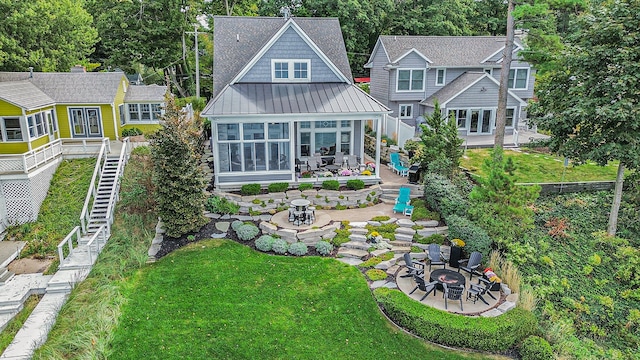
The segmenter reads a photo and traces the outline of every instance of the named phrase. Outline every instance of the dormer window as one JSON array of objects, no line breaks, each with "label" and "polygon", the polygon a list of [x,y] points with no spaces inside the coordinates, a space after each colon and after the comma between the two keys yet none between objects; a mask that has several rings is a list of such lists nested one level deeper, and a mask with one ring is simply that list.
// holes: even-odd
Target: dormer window
[{"label": "dormer window", "polygon": [[272,59],[272,82],[306,82],[310,81],[310,60],[294,60]]}]

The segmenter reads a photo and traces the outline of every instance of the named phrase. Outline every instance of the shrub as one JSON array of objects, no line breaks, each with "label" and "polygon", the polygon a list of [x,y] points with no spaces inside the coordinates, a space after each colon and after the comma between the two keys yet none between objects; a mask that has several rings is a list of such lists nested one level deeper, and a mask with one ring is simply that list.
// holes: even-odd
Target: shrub
[{"label": "shrub", "polygon": [[465,198],[460,193],[457,188],[447,177],[432,173],[427,173],[424,180],[425,200],[431,209],[439,213],[446,219],[451,215],[466,216],[467,209],[469,205]]},{"label": "shrub", "polygon": [[288,252],[293,255],[298,256],[302,256],[307,254],[308,250],[308,248],[306,244],[302,242],[298,242],[291,244],[288,249]]},{"label": "shrub", "polygon": [[383,261],[382,260],[380,257],[375,257],[375,256],[370,258],[358,265],[358,267],[363,268],[370,268],[374,267]]},{"label": "shrub", "polygon": [[255,241],[255,245],[258,250],[265,252],[271,251],[275,238],[269,235],[263,235]]},{"label": "shrub", "polygon": [[441,221],[440,220],[440,216],[437,212],[431,211],[430,211],[424,207],[415,207],[412,213],[411,218],[412,221],[431,220]]},{"label": "shrub", "polygon": [[376,221],[380,222],[390,220],[390,217],[385,215],[383,216],[376,216],[371,219],[372,221]]},{"label": "shrub", "polygon": [[240,206],[234,203],[223,197],[215,196],[210,196],[205,205],[205,209],[210,212],[218,214],[238,214]]},{"label": "shrub", "polygon": [[288,244],[285,240],[281,239],[275,239],[272,245],[272,250],[276,253],[280,254],[284,254],[287,252],[288,248]]},{"label": "shrub", "polygon": [[127,175],[122,178],[120,193],[120,202],[129,212],[138,214],[145,213],[151,209],[154,209],[156,203],[153,195],[155,190],[154,182],[152,178],[153,168],[153,164],[151,159],[150,150],[148,146],[135,147],[132,152],[130,161],[136,164],[127,171]]},{"label": "shrub", "polygon": [[326,190],[339,190],[340,184],[338,180],[324,180],[322,184],[322,188]]},{"label": "shrub", "polygon": [[237,230],[240,226],[244,225],[244,222],[239,220],[234,220],[231,224],[232,229],[235,231],[237,231]]},{"label": "shrub", "polygon": [[384,270],[376,269],[371,269],[366,271],[366,275],[370,280],[374,281],[383,280],[387,278],[387,274]]},{"label": "shrub", "polygon": [[516,308],[498,317],[469,317],[453,314],[427,306],[412,299],[400,291],[386,288],[379,288],[374,290],[374,296],[394,322],[425,340],[448,346],[460,347],[493,352],[502,352],[512,348],[537,331],[538,326],[536,318],[531,312]]},{"label": "shrub", "polygon": [[272,183],[268,185],[268,190],[270,193],[279,192],[283,192],[289,189],[289,184],[287,183]]},{"label": "shrub", "polygon": [[447,217],[448,233],[449,238],[458,238],[464,240],[466,244],[465,251],[469,253],[476,251],[482,253],[485,258],[488,256],[491,249],[492,239],[487,235],[486,231],[467,218],[454,215]]},{"label": "shrub", "polygon": [[126,137],[133,136],[141,135],[144,133],[138,128],[137,128],[133,127],[135,128],[123,129],[122,132],[122,137]]},{"label": "shrub", "polygon": [[258,235],[260,231],[257,226],[253,224],[247,223],[240,226],[236,229],[236,233],[241,240],[245,241],[249,241],[253,239]]},{"label": "shrub", "polygon": [[352,180],[347,180],[346,185],[347,188],[354,190],[359,190],[364,188],[365,186],[364,182],[362,180],[358,179],[354,179]]},{"label": "shrub", "polygon": [[551,347],[549,343],[544,339],[538,336],[530,336],[524,340],[520,347],[520,355],[522,360],[553,360],[554,358],[553,352]]},{"label": "shrub", "polygon": [[332,244],[326,241],[318,241],[315,246],[316,251],[321,255],[325,256],[330,255],[334,248]]},{"label": "shrub", "polygon": [[335,230],[336,234],[336,235],[332,240],[333,245],[337,246],[338,247],[345,243],[350,241],[350,233],[347,228],[343,229],[339,229]]},{"label": "shrub", "polygon": [[301,192],[302,191],[313,189],[313,184],[309,183],[301,183],[298,188]]},{"label": "shrub", "polygon": [[424,240],[419,243],[426,244],[436,244],[441,245],[443,244],[445,240],[445,236],[441,234],[433,234],[429,236],[423,239]]},{"label": "shrub", "polygon": [[261,190],[261,186],[262,185],[253,183],[251,184],[246,184],[242,185],[241,190],[241,194],[244,195],[256,195],[260,194]]}]

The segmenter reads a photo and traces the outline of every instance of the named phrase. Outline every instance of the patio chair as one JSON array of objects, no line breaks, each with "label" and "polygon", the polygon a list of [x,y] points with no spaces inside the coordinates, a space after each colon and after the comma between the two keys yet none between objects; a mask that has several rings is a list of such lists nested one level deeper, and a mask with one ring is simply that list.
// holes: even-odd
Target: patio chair
[{"label": "patio chair", "polygon": [[408,176],[408,172],[409,168],[404,166],[401,162],[399,153],[391,153],[390,155],[390,159],[393,166],[393,171],[397,173],[401,176]]},{"label": "patio chair", "polygon": [[471,284],[470,287],[467,291],[467,300],[471,300],[475,304],[477,300],[481,300],[483,302],[487,305],[490,304],[484,299],[484,295],[487,294],[495,300],[497,300],[495,296],[490,292],[490,288],[491,289],[495,283],[495,281],[490,281],[479,276],[478,280],[478,284]]},{"label": "patio chair", "polygon": [[419,300],[421,301],[425,299],[432,291],[435,297],[436,293],[436,287],[437,281],[435,281],[428,283],[425,282],[423,275],[413,275],[414,280],[416,283],[416,287],[408,294],[412,294],[418,289],[425,292],[425,295]]},{"label": "patio chair", "polygon": [[421,263],[413,260],[410,255],[409,253],[405,253],[404,256],[405,266],[407,267],[408,273],[408,274],[400,276],[403,277],[410,277],[416,275],[423,275],[424,273],[424,264]]},{"label": "patio chair", "polygon": [[482,254],[479,252],[472,252],[469,259],[463,259],[458,261],[459,266],[458,269],[458,273],[462,269],[470,274],[470,281],[474,273],[480,275],[477,270],[482,260]]},{"label": "patio chair", "polygon": [[443,283],[444,294],[445,304],[445,309],[449,308],[448,307],[447,300],[459,300],[460,302],[460,307],[461,311],[465,311],[463,309],[462,299],[462,295],[464,291],[464,286],[449,286],[448,287],[446,283]]},{"label": "patio chair", "polygon": [[437,266],[442,265],[445,270],[446,268],[446,263],[442,257],[440,250],[440,246],[437,244],[430,244],[428,248],[429,267],[429,271],[431,271],[432,264]]},{"label": "patio chair", "polygon": [[342,152],[336,152],[334,158],[333,164],[338,166],[342,166],[344,162],[344,156]]},{"label": "patio chair", "polygon": [[357,160],[357,156],[355,155],[347,155],[346,158],[347,165],[348,169],[353,170],[357,170],[359,169],[359,165]]},{"label": "patio chair", "polygon": [[393,208],[393,212],[396,213],[403,213],[410,202],[410,188],[406,187],[401,187],[399,190],[399,194],[395,201],[395,204]]}]

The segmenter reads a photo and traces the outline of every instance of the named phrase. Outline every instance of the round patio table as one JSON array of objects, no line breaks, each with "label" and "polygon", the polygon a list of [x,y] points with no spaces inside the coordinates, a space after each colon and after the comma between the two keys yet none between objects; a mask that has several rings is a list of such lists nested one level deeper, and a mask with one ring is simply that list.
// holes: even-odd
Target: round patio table
[{"label": "round patio table", "polygon": [[447,286],[464,286],[466,282],[465,276],[455,271],[447,269],[436,269],[430,273],[430,282],[436,281],[438,282],[437,287],[441,290],[443,289],[442,284],[447,284]]}]

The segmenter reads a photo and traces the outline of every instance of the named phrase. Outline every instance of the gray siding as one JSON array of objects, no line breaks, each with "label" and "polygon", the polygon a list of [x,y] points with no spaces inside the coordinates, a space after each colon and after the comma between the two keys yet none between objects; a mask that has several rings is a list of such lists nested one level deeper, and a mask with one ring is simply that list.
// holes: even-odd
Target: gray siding
[{"label": "gray siding", "polygon": [[264,182],[281,181],[291,181],[292,177],[292,173],[276,174],[269,174],[259,175],[251,174],[251,175],[239,173],[234,175],[220,174],[218,176],[218,181],[220,184],[229,183],[239,183],[243,182],[248,183]]},{"label": "gray siding", "polygon": [[412,118],[415,118],[414,119],[418,116],[423,114],[420,109],[419,100],[411,100],[409,101],[391,101],[390,100],[389,105],[390,108],[393,112],[389,115],[395,117],[399,117],[399,108],[400,104],[407,105],[413,105],[413,111]]},{"label": "gray siding", "polygon": [[[397,86],[396,81],[398,69],[394,69],[390,71],[390,79],[389,83],[390,89],[390,101],[400,101],[415,100],[419,101],[425,98],[425,91],[417,92],[397,92],[396,90]],[[421,57],[414,53],[411,53],[400,61],[397,68],[408,69],[422,69],[427,70],[427,62]],[[427,84],[425,82],[425,89]]]},{"label": "gray siding", "polygon": [[388,62],[388,61],[383,48],[379,40],[379,44],[373,57],[372,64],[370,71],[370,94],[379,101],[384,104],[387,105],[389,101],[389,72],[383,68]]},{"label": "gray siding", "polygon": [[447,85],[465,72],[469,72],[471,71],[478,72],[482,72],[484,68],[446,68],[445,77],[445,85],[441,86],[436,86],[435,84],[437,71],[436,68],[432,68],[427,71],[426,94],[425,98],[430,96]]},{"label": "gray siding", "polygon": [[[484,78],[461,94],[449,102],[445,107],[450,108],[491,107],[497,107],[498,95],[498,91],[499,87],[489,79]],[[507,103],[509,107],[519,106],[519,102],[509,95]],[[486,91],[480,91],[484,87]]]},{"label": "gray siding", "polygon": [[281,36],[263,56],[254,65],[239,82],[252,83],[271,83],[271,59],[311,59],[311,82],[342,82],[327,65],[297,33],[294,29],[290,28]]},{"label": "gray siding", "polygon": [[[529,77],[527,86],[527,90],[523,90],[511,89],[514,94],[525,100],[533,97],[534,92],[535,74],[536,72],[528,63],[514,60],[511,65],[511,68],[529,68]],[[493,73],[493,77],[499,81],[501,72],[501,69],[494,69]]]}]

